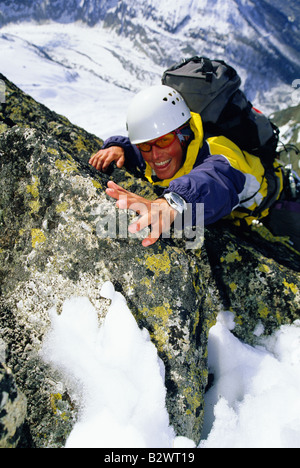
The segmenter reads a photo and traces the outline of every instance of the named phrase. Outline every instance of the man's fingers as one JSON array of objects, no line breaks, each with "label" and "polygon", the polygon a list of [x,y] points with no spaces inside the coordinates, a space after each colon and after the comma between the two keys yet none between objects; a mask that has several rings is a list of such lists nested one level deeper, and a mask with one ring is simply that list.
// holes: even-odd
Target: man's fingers
[{"label": "man's fingers", "polygon": [[144,247],[148,247],[152,245],[158,241],[160,239],[158,238],[154,238],[150,236],[149,236],[143,240],[142,243],[142,244]]},{"label": "man's fingers", "polygon": [[125,156],[121,157],[118,159],[116,164],[118,168],[122,168],[124,166],[125,162],[125,157],[123,157]]},{"label": "man's fingers", "polygon": [[145,200],[143,198],[135,194],[130,192],[118,185],[112,181],[109,181],[107,185],[106,193],[113,198],[119,200],[117,206],[122,209],[132,209],[133,211],[140,212],[142,205],[147,208],[147,200],[144,204],[141,200]]},{"label": "man's fingers", "polygon": [[101,159],[99,160],[102,171],[106,171],[112,162],[113,162],[114,159],[111,155],[111,157],[106,156],[108,157],[101,157]]},{"label": "man's fingers", "polygon": [[104,172],[109,168],[110,164],[116,161],[117,167],[120,168],[125,164],[125,157],[124,150],[120,147],[110,147],[99,151],[90,158],[89,163],[98,170]]},{"label": "man's fingers", "polygon": [[90,164],[98,170],[101,171],[103,167],[103,164],[105,161],[101,153],[99,152],[93,156],[89,161]]},{"label": "man's fingers", "polygon": [[151,226],[151,230],[150,234],[148,238],[155,241],[153,243],[157,241],[162,233],[163,225],[163,220],[161,214],[157,212],[156,208],[153,213],[151,209],[149,209],[145,204],[143,208],[142,204],[139,211],[135,210],[141,214],[140,218],[129,226],[129,232],[134,233],[141,231],[146,228]]},{"label": "man's fingers", "polygon": [[109,188],[114,189],[120,192],[122,192],[131,193],[129,192],[125,189],[120,186],[114,182],[113,181],[109,181],[107,185],[108,187]]},{"label": "man's fingers", "polygon": [[151,215],[147,212],[141,216],[140,217],[137,221],[133,222],[128,228],[129,232],[133,234],[134,233],[138,232],[148,227],[151,223]]},{"label": "man's fingers", "polygon": [[158,199],[155,201],[151,201],[139,196],[124,189],[112,181],[108,181],[106,193],[111,197],[116,199],[118,208],[123,209],[128,209],[133,211],[140,215],[139,219],[131,224],[128,229],[131,234],[136,233],[150,226],[150,234],[143,240],[142,245],[146,247],[154,244],[160,237],[164,233],[168,232],[178,213],[173,209],[169,205],[164,199]]}]

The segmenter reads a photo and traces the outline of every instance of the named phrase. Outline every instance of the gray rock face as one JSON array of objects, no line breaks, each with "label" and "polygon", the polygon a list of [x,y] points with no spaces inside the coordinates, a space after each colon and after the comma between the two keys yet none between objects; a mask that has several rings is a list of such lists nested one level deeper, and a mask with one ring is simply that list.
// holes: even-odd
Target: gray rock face
[{"label": "gray rock face", "polygon": [[[157,197],[149,184],[123,170],[114,170],[111,176],[99,174],[87,164],[90,155],[100,148],[101,141],[26,96],[2,76],[8,90],[6,113],[0,115],[0,235],[0,342],[4,343],[6,363],[12,370],[17,386],[27,399],[26,421],[19,445],[33,447],[63,447],[77,417],[77,409],[59,375],[40,358],[43,339],[50,326],[48,311],[54,306],[59,311],[65,299],[74,296],[86,296],[101,314],[100,321],[104,318],[108,306],[99,294],[103,283],[109,280],[124,296],[139,326],[147,328],[165,365],[167,394],[166,403],[171,423],[177,433],[199,442],[203,419],[203,399],[208,378],[207,359],[208,332],[220,310],[226,307],[236,313],[236,335],[249,342],[255,340],[253,332],[259,321],[269,334],[282,323],[289,323],[299,316],[299,256],[274,238],[274,248],[256,233],[256,242],[247,235],[241,236],[224,224],[207,230],[203,247],[197,250],[186,250],[184,240],[163,239],[150,248],[143,248],[139,239],[123,236],[105,237],[105,223],[109,220],[121,220],[114,202],[105,195],[106,181],[111,178],[126,188],[151,198]],[[25,405],[21,405],[17,427],[24,418]],[[0,413],[0,432],[5,423]]]},{"label": "gray rock face", "polygon": [[27,411],[27,404],[26,399],[22,393],[18,391],[11,370],[2,363],[0,361],[0,448],[15,448],[19,441],[21,434]]}]

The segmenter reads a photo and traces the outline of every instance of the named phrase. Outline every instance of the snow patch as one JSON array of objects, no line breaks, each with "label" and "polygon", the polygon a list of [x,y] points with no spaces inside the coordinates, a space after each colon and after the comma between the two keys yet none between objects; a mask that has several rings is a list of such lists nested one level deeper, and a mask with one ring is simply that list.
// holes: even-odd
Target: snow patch
[{"label": "snow patch", "polygon": [[[88,299],[75,297],[65,301],[61,315],[54,309],[50,310],[51,329],[44,341],[42,355],[47,362],[61,371],[62,377],[70,392],[81,403],[78,419],[66,443],[67,448],[195,448],[195,443],[186,437],[177,437],[170,424],[165,404],[166,390],[164,382],[164,367],[146,329],[140,330],[122,295],[116,292],[111,282],[103,284],[101,295],[112,302],[104,322],[100,327],[97,312]],[[199,448],[300,448],[300,320],[289,326],[283,326],[269,338],[261,338],[260,346],[252,347],[243,343],[232,334],[234,327],[233,313],[223,312],[218,315],[217,323],[210,331],[208,350],[209,369],[214,375],[214,383],[206,395],[205,423]]]}]

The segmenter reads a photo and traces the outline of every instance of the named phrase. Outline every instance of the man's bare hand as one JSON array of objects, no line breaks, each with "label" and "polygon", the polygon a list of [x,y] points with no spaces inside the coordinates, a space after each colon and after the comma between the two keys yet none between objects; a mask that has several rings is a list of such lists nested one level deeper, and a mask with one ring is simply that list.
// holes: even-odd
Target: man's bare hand
[{"label": "man's bare hand", "polygon": [[90,158],[89,163],[98,170],[102,172],[106,172],[111,163],[116,162],[117,167],[120,168],[124,166],[125,160],[124,149],[118,146],[113,146],[99,151],[94,155]]},{"label": "man's bare hand", "polygon": [[151,225],[151,231],[148,237],[147,237],[142,241],[142,245],[145,247],[152,245],[158,240],[162,233],[168,232],[178,213],[177,211],[170,207],[166,200],[160,199],[153,201],[148,200],[140,196],[126,190],[111,181],[106,185],[108,186],[106,193],[111,197],[117,200],[116,206],[121,209],[128,209],[134,211],[141,216],[139,219],[130,225],[128,229],[130,233],[136,233]]}]

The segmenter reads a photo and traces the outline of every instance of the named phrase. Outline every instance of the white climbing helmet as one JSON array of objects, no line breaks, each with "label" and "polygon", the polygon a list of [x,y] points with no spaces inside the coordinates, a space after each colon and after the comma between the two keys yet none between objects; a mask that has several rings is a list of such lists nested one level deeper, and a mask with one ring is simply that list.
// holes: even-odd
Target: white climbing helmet
[{"label": "white climbing helmet", "polygon": [[182,96],[175,90],[169,86],[161,85],[156,85],[141,91],[134,97],[129,107],[127,115],[127,128],[129,138],[132,144],[137,144],[158,138],[178,128],[188,121],[191,117],[190,111]]}]

